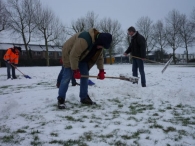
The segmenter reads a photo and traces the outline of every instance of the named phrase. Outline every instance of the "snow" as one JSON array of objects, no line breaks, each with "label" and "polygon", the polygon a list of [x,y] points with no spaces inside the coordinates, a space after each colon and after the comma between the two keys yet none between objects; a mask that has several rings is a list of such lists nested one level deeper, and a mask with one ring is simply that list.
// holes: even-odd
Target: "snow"
[{"label": "snow", "polygon": [[[19,67],[17,68],[25,74],[28,75],[33,79],[26,79],[20,72],[16,71],[18,79],[14,80],[7,80],[6,72],[6,68],[0,68],[0,146],[18,145],[22,146],[33,145],[51,146],[64,145],[88,145],[92,146],[123,145],[138,145],[145,146],[158,145],[156,146],[169,145],[173,146],[175,145],[190,146],[195,145],[195,73],[195,67],[185,66],[178,66],[170,65],[162,75],[161,71],[164,65],[151,65],[145,64],[145,71],[147,83],[147,88],[142,88],[140,84],[133,84],[128,81],[113,79],[98,80],[94,78],[89,78],[97,85],[93,86],[89,86],[89,95],[91,99],[97,102],[97,106],[84,106],[79,103],[79,86],[72,87],[70,82],[67,94],[66,103],[67,109],[63,110],[57,109],[57,102],[58,90],[55,85],[58,74],[61,68],[60,66],[52,67]],[[131,64],[119,64],[117,65],[105,65],[106,75],[119,77],[120,73],[131,77]],[[97,75],[99,70],[94,66],[89,73],[92,75]]]}]

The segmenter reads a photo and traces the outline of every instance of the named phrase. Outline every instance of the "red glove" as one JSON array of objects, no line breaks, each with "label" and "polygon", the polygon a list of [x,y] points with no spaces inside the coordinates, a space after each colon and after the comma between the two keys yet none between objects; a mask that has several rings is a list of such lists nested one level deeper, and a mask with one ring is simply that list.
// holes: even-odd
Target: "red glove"
[{"label": "red glove", "polygon": [[76,79],[80,79],[81,77],[81,75],[79,69],[73,71],[74,75],[75,80]]},{"label": "red glove", "polygon": [[103,69],[101,69],[99,70],[98,79],[103,80],[105,77],[105,75],[103,75],[107,73],[103,71],[105,70]]}]

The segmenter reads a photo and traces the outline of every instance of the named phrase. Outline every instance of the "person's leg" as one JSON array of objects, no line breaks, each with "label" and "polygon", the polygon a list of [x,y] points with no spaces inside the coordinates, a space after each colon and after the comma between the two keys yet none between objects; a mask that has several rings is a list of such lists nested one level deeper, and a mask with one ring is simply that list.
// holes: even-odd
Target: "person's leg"
[{"label": "person's leg", "polygon": [[64,70],[63,65],[59,73],[57,78],[57,82],[56,86],[59,88],[61,80],[62,80],[63,72],[63,68]]},{"label": "person's leg", "polygon": [[15,72],[15,66],[14,68],[11,64],[12,73],[12,77],[13,79],[17,79]]},{"label": "person's leg", "polygon": [[62,77],[60,84],[59,89],[58,95],[59,94],[58,98],[61,98],[65,100],[66,96],[66,91],[67,93],[69,83],[71,78],[72,78],[72,72],[71,68],[64,68],[63,66],[63,70]]},{"label": "person's leg", "polygon": [[[86,98],[88,97],[88,78],[82,77],[81,76],[80,83],[80,96],[79,94],[81,101]],[[81,75],[87,75],[88,77],[89,73],[88,68],[88,64],[85,62],[80,62],[79,64],[79,68]]]},{"label": "person's leg", "polygon": [[134,77],[138,77],[138,68],[137,59],[133,58],[132,70],[133,74]]},{"label": "person's leg", "polygon": [[11,65],[9,63],[5,62],[7,69],[7,79],[11,78],[10,71]]},{"label": "person's leg", "polygon": [[141,81],[142,87],[146,87],[146,82],[144,68],[144,64],[143,60],[139,60],[137,61],[138,65],[141,78]]}]

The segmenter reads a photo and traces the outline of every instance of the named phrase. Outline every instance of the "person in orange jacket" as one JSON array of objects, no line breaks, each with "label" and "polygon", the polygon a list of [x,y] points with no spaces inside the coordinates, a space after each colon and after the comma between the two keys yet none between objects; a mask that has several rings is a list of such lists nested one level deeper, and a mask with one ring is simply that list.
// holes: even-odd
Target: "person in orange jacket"
[{"label": "person in orange jacket", "polygon": [[7,67],[7,79],[11,78],[10,71],[11,68],[12,70],[12,77],[13,79],[17,79],[15,72],[15,68],[18,64],[19,60],[19,54],[21,51],[21,47],[18,47],[14,46],[13,48],[9,48],[6,52],[3,59],[4,59],[5,63]]}]

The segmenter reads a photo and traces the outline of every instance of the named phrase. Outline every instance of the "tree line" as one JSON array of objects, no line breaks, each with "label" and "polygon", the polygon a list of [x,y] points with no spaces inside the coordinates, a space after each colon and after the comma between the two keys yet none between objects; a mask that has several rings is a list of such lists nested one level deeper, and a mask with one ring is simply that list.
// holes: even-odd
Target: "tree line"
[{"label": "tree line", "polygon": [[[87,30],[91,28],[96,28],[102,32],[107,32],[113,35],[113,41],[111,46],[108,52],[103,52],[109,54],[110,58],[114,52],[121,53],[128,47],[130,40],[129,36],[122,29],[121,23],[117,20],[114,20],[110,18],[105,18],[99,19],[97,14],[90,10],[85,16],[80,17],[76,20],[73,20],[69,26],[64,25],[57,15],[55,15],[54,11],[52,9],[45,6],[38,0],[0,0],[0,33],[4,31],[13,38],[17,39],[22,40],[26,50],[27,55],[29,60],[31,60],[30,54],[30,50],[28,49],[28,45],[30,42],[43,41],[46,48],[46,55],[47,65],[49,66],[48,46],[52,44],[53,45],[62,46],[66,39],[76,33],[82,31]],[[186,52],[188,62],[188,49],[194,45],[195,41],[195,7],[192,11],[190,16],[185,16],[187,15],[181,13],[177,10],[173,10],[168,13],[164,20],[158,20],[157,22],[153,22],[148,16],[144,16],[138,19],[135,26],[138,31],[146,38],[147,44],[147,55],[151,50],[156,49],[160,52],[160,60],[163,61],[163,54],[165,48],[172,48],[174,60],[176,64],[175,50],[178,48],[184,48]]]}]

